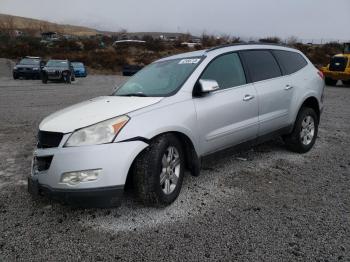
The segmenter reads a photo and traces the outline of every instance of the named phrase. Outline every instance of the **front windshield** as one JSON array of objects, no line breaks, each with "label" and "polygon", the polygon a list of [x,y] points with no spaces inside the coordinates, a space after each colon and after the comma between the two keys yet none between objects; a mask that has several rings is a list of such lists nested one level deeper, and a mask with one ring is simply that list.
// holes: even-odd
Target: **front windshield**
[{"label": "front windshield", "polygon": [[193,58],[167,60],[151,64],[140,71],[119,88],[113,95],[118,96],[169,96],[179,89],[201,61],[201,57],[195,57]]},{"label": "front windshield", "polygon": [[73,62],[72,65],[74,68],[84,68],[84,64],[79,62]]},{"label": "front windshield", "polygon": [[24,65],[39,65],[40,61],[37,59],[36,59],[25,58],[21,60],[19,64]]},{"label": "front windshield", "polygon": [[66,67],[68,66],[68,62],[67,61],[55,60],[51,60],[47,62],[46,66],[49,67]]}]

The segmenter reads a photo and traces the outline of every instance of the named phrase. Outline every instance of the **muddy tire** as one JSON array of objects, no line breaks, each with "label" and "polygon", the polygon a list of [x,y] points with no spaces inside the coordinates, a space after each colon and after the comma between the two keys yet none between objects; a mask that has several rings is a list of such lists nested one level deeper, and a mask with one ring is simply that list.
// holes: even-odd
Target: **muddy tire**
[{"label": "muddy tire", "polygon": [[136,159],[133,172],[134,177],[133,178],[134,187],[137,195],[145,205],[161,206],[168,205],[175,201],[180,192],[183,180],[184,174],[185,160],[184,153],[181,142],[173,134],[167,134],[155,138],[151,143]]},{"label": "muddy tire", "polygon": [[302,107],[299,111],[292,133],[283,137],[283,138],[288,149],[294,152],[305,153],[309,151],[313,146],[317,137],[318,131],[318,126],[319,120],[316,113],[315,113],[314,109],[306,107]]}]

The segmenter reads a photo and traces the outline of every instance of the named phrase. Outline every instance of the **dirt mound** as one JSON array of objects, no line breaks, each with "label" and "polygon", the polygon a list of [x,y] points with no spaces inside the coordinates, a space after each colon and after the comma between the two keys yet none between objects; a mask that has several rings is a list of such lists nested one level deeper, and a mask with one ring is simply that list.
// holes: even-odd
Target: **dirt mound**
[{"label": "dirt mound", "polygon": [[8,59],[0,58],[0,77],[10,77],[12,73],[12,69],[13,69],[15,63],[12,61]]}]

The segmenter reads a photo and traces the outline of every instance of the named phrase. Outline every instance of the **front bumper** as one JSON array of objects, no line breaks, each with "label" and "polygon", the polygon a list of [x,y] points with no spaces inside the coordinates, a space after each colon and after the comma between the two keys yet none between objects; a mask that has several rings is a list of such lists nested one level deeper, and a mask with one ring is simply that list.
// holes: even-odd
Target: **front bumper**
[{"label": "front bumper", "polygon": [[[97,195],[101,194],[107,197],[112,196],[107,192],[115,192],[120,198],[119,190],[124,188],[129,170],[134,160],[141,151],[149,145],[141,141],[137,141],[114,143],[100,145],[76,147],[63,147],[70,134],[65,134],[58,148],[36,149],[34,155],[31,175],[29,179],[28,187],[39,188],[36,190],[31,189],[30,192],[55,198],[58,198],[65,201],[70,199],[76,195],[82,194],[86,194],[92,198]],[[83,182],[73,185],[62,183],[61,178],[64,173],[70,172],[74,172],[98,169],[102,170],[97,179],[93,181]],[[44,159],[47,163],[37,165],[38,160]],[[111,201],[106,198],[106,202]],[[87,201],[92,203],[94,201]]]},{"label": "front bumper", "polygon": [[87,76],[86,72],[82,71],[74,71],[75,78],[76,77],[86,77]]},{"label": "front bumper", "polygon": [[62,80],[63,78],[63,77],[62,73],[46,73],[47,79],[50,80]]},{"label": "front bumper", "polygon": [[13,75],[18,77],[33,78],[40,78],[41,74],[40,71],[36,71],[30,70],[22,71],[14,70],[13,73]]},{"label": "front bumper", "polygon": [[73,190],[63,189],[54,189],[48,186],[41,185],[36,177],[32,176],[28,178],[28,190],[31,195],[36,196],[44,196],[57,201],[74,206],[83,207],[87,208],[90,207],[108,207],[119,206],[124,190],[123,186],[118,186],[102,188],[90,189],[77,189]]}]

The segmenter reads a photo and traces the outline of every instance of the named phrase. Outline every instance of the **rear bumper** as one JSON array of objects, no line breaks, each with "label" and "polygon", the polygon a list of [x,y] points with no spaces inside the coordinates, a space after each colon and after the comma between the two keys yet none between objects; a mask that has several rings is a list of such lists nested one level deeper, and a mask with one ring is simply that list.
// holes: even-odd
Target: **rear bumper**
[{"label": "rear bumper", "polygon": [[322,70],[323,73],[325,77],[330,78],[336,80],[350,80],[350,73],[348,72],[332,71],[326,70]]},{"label": "rear bumper", "polygon": [[34,177],[28,177],[28,190],[31,195],[36,196],[44,196],[57,201],[74,206],[87,208],[88,207],[107,207],[118,206],[124,191],[123,186],[117,186],[101,188],[87,189],[77,189],[73,190],[65,189],[54,189],[48,186],[43,185],[39,183],[38,179]]}]

